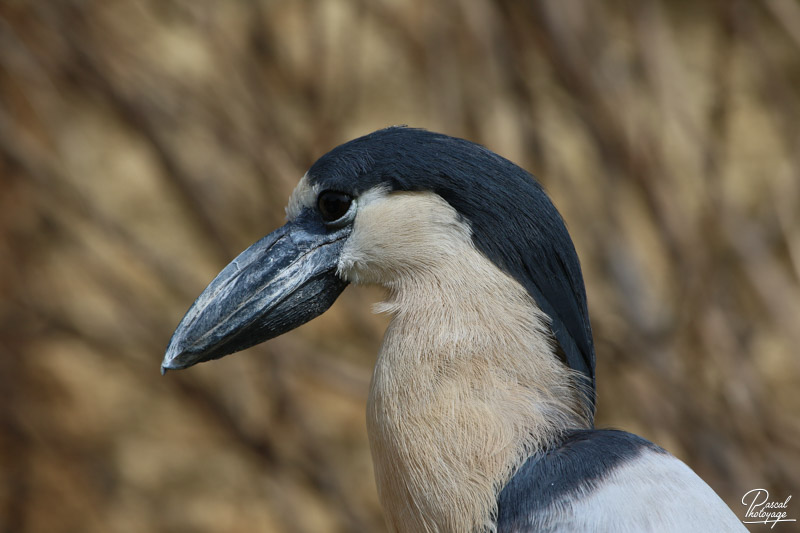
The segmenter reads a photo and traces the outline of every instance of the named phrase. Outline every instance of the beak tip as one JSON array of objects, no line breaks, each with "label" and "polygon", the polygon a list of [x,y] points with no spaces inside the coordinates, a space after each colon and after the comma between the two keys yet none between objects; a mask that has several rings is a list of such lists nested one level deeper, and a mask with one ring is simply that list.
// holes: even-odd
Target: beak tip
[{"label": "beak tip", "polygon": [[185,352],[181,349],[178,346],[175,342],[170,342],[161,365],[161,374],[165,375],[168,370],[178,370],[192,365],[193,363],[181,360],[185,358]]},{"label": "beak tip", "polygon": [[162,376],[166,374],[168,370],[178,370],[192,366],[192,363],[187,364],[181,362],[175,358],[171,358],[168,356],[166,356],[163,361],[160,368]]}]

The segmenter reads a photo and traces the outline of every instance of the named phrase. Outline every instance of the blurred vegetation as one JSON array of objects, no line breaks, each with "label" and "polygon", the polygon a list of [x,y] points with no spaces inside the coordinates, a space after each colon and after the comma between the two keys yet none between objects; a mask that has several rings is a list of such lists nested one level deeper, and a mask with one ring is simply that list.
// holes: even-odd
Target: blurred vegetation
[{"label": "blurred vegetation", "polygon": [[369,313],[380,292],[350,287],[329,313],[294,332],[244,353],[160,378],[159,363],[172,330],[195,297],[236,253],[283,222],[283,206],[297,180],[316,158],[341,142],[394,123],[423,127],[480,142],[538,175],[567,221],[584,265],[598,356],[598,426],[618,426],[652,439],[685,460],[741,515],[741,495],[761,486],[780,500],[800,490],[800,172],[800,4],[791,0],[529,2],[476,0],[282,1],[199,2],[191,0],[3,0],[0,11],[0,532],[275,531],[383,531],[364,426],[364,407],[371,368],[387,319]]}]

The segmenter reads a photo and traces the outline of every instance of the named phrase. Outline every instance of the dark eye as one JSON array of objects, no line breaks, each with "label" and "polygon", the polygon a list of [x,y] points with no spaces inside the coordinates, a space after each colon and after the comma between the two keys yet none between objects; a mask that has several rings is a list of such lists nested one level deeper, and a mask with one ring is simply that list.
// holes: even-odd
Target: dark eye
[{"label": "dark eye", "polygon": [[347,194],[341,192],[328,190],[321,192],[317,202],[319,211],[322,217],[325,222],[333,222],[342,218],[350,209],[352,202],[352,197]]}]

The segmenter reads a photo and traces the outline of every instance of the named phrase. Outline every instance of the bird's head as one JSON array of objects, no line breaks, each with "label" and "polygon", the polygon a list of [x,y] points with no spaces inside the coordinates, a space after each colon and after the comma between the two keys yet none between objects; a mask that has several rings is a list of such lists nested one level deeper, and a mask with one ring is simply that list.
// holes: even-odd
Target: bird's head
[{"label": "bird's head", "polygon": [[[590,389],[589,403],[594,403],[594,351],[582,277],[576,252],[559,213],[534,178],[515,164],[472,142],[418,129],[395,127],[380,130],[337,147],[316,162],[298,184],[289,202],[286,224],[248,248],[222,270],[191,307],[173,334],[161,370],[184,368],[239,351],[294,329],[326,311],[349,283],[378,284],[395,291],[434,271],[467,244],[485,256],[497,271],[517,281],[548,319],[558,355],[567,366],[583,374]],[[480,282],[461,278],[460,283]]]}]

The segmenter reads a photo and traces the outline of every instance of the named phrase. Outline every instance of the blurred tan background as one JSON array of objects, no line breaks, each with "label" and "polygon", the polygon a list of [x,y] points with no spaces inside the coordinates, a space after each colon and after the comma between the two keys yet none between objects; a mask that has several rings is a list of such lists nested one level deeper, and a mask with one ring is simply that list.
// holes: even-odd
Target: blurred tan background
[{"label": "blurred tan background", "polygon": [[287,1],[101,0],[5,1],[0,2],[0,532],[382,532],[363,418],[367,386],[386,319],[369,312],[380,292],[351,287],[324,317],[256,349],[161,378],[158,367],[169,336],[194,298],[235,254],[282,223],[284,205],[295,183],[315,159],[339,143],[388,125],[408,123],[483,143],[537,175],[567,220],[584,267],[598,358],[598,424],[634,431],[660,444],[690,464],[742,516],[741,496],[751,488],[767,488],[776,501],[794,493],[788,515],[800,520],[800,4],[794,0],[539,2],[472,0]]}]

